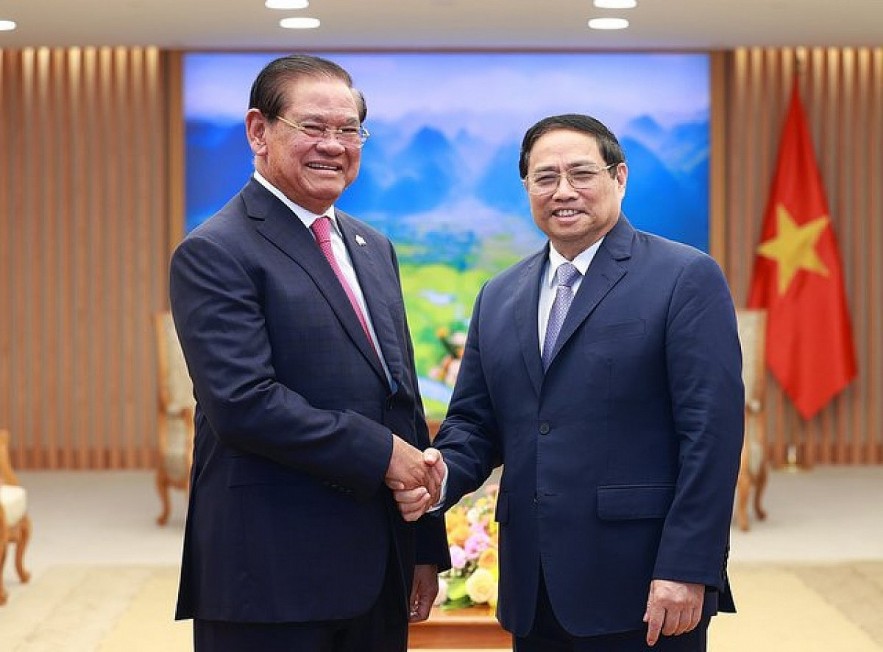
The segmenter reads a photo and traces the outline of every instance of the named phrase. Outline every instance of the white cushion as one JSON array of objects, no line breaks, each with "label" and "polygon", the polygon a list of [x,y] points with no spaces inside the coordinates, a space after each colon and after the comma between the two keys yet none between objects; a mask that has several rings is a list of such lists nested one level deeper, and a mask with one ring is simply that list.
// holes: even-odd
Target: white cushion
[{"label": "white cushion", "polygon": [[163,462],[165,470],[171,480],[177,482],[182,482],[189,473],[190,469],[187,462],[192,444],[189,440],[187,425],[183,419],[175,417],[168,420],[166,448],[163,457]]},{"label": "white cushion", "polygon": [[18,522],[26,512],[27,504],[26,492],[23,487],[15,485],[5,485],[0,485],[0,504],[3,508],[7,525],[9,526],[17,524]]}]

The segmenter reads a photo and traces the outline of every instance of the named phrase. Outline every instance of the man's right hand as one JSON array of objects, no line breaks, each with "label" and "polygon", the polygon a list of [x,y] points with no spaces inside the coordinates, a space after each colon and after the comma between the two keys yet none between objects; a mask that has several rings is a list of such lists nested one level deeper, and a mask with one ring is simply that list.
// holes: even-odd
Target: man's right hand
[{"label": "man's right hand", "polygon": [[[427,491],[425,487],[419,487],[414,489],[405,489],[393,491],[394,497],[400,512],[405,521],[415,521],[440,502],[442,497]],[[424,460],[427,465],[431,465],[432,472],[443,489],[447,470],[441,454],[438,450],[431,448],[424,451]]]},{"label": "man's right hand", "polygon": [[[414,520],[439,501],[442,483],[445,473],[445,467],[439,451],[431,448],[423,452],[393,434],[393,451],[385,479],[385,484],[397,494],[397,501],[400,492],[407,497],[408,511],[416,516],[407,520]],[[405,513],[400,500],[400,509]]]}]

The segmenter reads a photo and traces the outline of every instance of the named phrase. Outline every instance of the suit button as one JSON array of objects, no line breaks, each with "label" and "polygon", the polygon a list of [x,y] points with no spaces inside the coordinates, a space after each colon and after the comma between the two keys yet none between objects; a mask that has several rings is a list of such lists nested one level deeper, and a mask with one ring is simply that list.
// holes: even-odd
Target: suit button
[{"label": "suit button", "polygon": [[541,435],[545,435],[549,433],[551,429],[550,426],[547,422],[544,422],[540,424],[539,428],[539,432]]}]

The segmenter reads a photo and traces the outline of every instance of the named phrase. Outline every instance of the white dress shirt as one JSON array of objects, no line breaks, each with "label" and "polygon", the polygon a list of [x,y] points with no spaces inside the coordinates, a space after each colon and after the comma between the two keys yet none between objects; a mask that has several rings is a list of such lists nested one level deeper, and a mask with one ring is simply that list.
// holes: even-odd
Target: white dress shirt
[{"label": "white dress shirt", "polygon": [[[332,250],[336,261],[351,289],[365,318],[374,348],[378,355],[390,386],[393,387],[393,381],[380,347],[370,314],[350,257],[341,234],[334,211],[334,206],[330,206],[322,215],[329,217],[332,227],[330,231]],[[301,222],[308,228],[320,216],[289,200],[285,195],[262,176],[256,170],[253,177],[270,192],[286,205]]]},{"label": "white dress shirt", "polygon": [[572,261],[569,261],[550,245],[549,255],[541,282],[537,316],[540,351],[541,356],[550,314],[556,293],[556,276],[558,267],[565,262],[570,262],[576,267],[580,274],[571,287],[575,296],[588,269],[604,238],[602,238],[575,257]]}]

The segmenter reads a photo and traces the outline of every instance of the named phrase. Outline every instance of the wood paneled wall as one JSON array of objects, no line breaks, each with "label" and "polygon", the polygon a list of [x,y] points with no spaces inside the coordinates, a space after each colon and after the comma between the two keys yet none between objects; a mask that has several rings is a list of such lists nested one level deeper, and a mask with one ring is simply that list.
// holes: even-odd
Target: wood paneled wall
[{"label": "wood paneled wall", "polygon": [[[141,468],[151,466],[155,447],[157,389],[151,314],[167,305],[167,256],[181,235],[183,167],[179,55],[146,47],[0,50],[0,427],[10,428],[15,465],[22,469]],[[774,381],[768,384],[768,422],[773,461],[782,465],[793,450],[806,465],[837,463],[883,463],[883,263],[883,48],[798,49],[744,49],[713,56],[712,192],[712,251],[725,268],[739,306],[744,305],[791,80],[798,73],[843,259],[859,360],[859,378],[819,416],[804,424]]]},{"label": "wood paneled wall", "polygon": [[152,313],[166,305],[166,271],[170,238],[169,227],[167,55],[150,48],[0,49],[0,316],[0,425],[11,430],[14,461],[18,468],[133,468],[149,466],[154,456],[157,402]]},{"label": "wood paneled wall", "polygon": [[723,156],[722,215],[716,215],[716,224],[722,229],[721,254],[738,306],[744,306],[774,166],[792,79],[798,78],[843,263],[860,376],[812,421],[804,422],[773,379],[768,385],[766,404],[771,451],[774,463],[825,464],[883,463],[883,245],[883,48],[779,48],[775,49],[740,49],[724,57],[721,94],[724,144],[717,154]]}]

